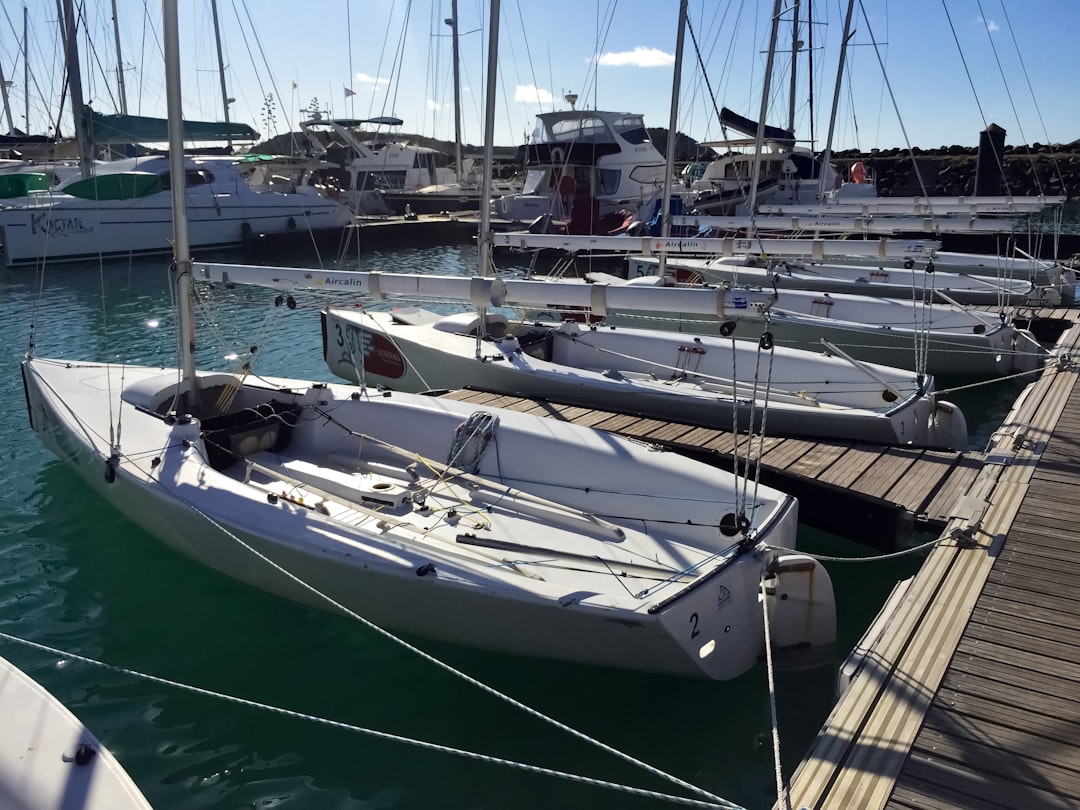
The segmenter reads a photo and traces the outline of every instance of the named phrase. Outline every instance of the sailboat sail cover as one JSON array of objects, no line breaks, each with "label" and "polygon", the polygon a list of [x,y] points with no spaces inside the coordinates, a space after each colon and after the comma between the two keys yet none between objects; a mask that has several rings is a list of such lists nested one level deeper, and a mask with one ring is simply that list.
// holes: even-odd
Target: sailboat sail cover
[{"label": "sailboat sail cover", "polygon": [[[128,115],[106,115],[97,113],[85,106],[83,119],[86,129],[94,143],[143,143],[164,142],[168,140],[168,119]],[[231,122],[205,122],[184,120],[183,125],[183,137],[185,141],[199,141],[258,140],[259,134],[247,124]]]},{"label": "sailboat sail cover", "polygon": [[[727,107],[722,107],[720,115],[720,122],[722,126],[730,128],[749,136],[756,136],[759,123],[736,113]],[[792,148],[795,142],[794,134],[790,131],[782,128],[766,125],[764,129],[764,139],[781,147]]]}]

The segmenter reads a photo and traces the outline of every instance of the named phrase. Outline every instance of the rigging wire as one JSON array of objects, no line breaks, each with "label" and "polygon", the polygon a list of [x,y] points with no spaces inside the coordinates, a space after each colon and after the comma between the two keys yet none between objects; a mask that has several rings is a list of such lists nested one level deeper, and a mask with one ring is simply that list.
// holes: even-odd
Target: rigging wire
[{"label": "rigging wire", "polygon": [[[869,32],[874,52],[877,58],[882,74],[884,83],[896,114],[907,151],[910,157],[919,186],[923,197],[930,198],[926,185],[914,154],[912,145],[902,118],[897,100],[888,77],[878,43],[873,34],[869,17],[866,12],[863,2],[859,0],[859,7]],[[929,205],[930,209],[932,214],[932,205]]]},{"label": "rigging wire", "polygon": [[[991,30],[983,9],[981,0],[977,0],[981,20],[989,42],[1007,97],[1018,127],[1031,170],[1031,175],[1035,182],[1039,194],[1043,193],[1042,185],[1035,169],[1035,162],[1026,138],[1018,110],[1006,77],[994,39],[991,35]],[[1007,186],[1007,178],[1004,178],[1004,167],[1000,166],[1003,176]]]},{"label": "rigging wire", "polygon": [[[967,60],[959,41],[958,35],[947,5],[946,0],[942,0],[942,5],[962,63],[985,132],[989,125],[975,86]],[[1002,156],[990,139],[986,139],[1005,186],[1006,194],[1011,197],[1012,193],[1004,168]]]},{"label": "rigging wire", "polygon": [[1001,9],[1007,24],[1018,59],[1041,126],[1044,138],[1049,146],[1053,160],[1053,166],[1062,189],[1066,188],[1065,180],[1062,174],[1060,163],[1050,141],[1050,137],[1038,103],[1026,64],[1016,39],[1016,34],[1004,4],[1002,0]]}]

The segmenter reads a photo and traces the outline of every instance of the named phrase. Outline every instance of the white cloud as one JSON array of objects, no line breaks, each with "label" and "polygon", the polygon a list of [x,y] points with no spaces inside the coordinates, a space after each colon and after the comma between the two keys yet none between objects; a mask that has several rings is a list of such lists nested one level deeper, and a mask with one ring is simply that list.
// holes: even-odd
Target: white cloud
[{"label": "white cloud", "polygon": [[599,65],[610,66],[662,67],[674,65],[674,56],[655,48],[639,46],[630,51],[616,52],[609,52],[601,55],[598,60]]},{"label": "white cloud", "polygon": [[437,102],[431,99],[427,99],[427,109],[432,111],[436,111],[441,110],[443,106]]},{"label": "white cloud", "polygon": [[991,20],[987,20],[982,17],[977,18],[977,23],[984,26],[990,33],[998,31],[1000,27],[995,21]]},{"label": "white cloud", "polygon": [[355,74],[355,81],[360,84],[377,85],[388,85],[389,80],[384,78],[372,77],[362,73]]},{"label": "white cloud", "polygon": [[537,104],[541,105],[550,104],[553,100],[552,94],[547,90],[530,85],[518,85],[515,89],[514,100],[519,102]]}]

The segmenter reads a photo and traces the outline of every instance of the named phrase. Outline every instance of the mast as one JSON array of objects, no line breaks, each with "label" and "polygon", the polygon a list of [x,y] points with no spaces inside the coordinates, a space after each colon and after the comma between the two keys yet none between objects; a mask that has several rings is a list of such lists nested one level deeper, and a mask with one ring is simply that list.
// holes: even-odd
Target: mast
[{"label": "mast", "polygon": [[[212,0],[211,4],[219,71],[219,76],[221,93],[224,112],[224,123],[229,124],[229,100],[226,87],[225,78],[225,74],[222,51],[218,17],[217,0]],[[232,146],[231,136],[228,140],[228,146],[231,152]]]},{"label": "mast", "polygon": [[128,112],[124,76],[123,62],[121,52],[121,44],[116,4],[116,0],[112,0],[112,14],[117,62],[117,72],[118,92],[120,100],[120,113],[126,116]]},{"label": "mast", "polygon": [[177,10],[177,0],[163,0],[163,29],[169,140],[169,156],[174,234],[175,284],[179,310],[179,348],[183,380],[192,396],[188,399],[190,409],[196,402],[194,311],[192,303],[192,262],[190,254],[184,178],[183,130]]},{"label": "mast", "polygon": [[28,135],[30,130],[29,117],[29,65],[28,42],[28,8],[24,5],[23,24],[23,43],[24,73],[24,123],[25,131]]},{"label": "mast", "polygon": [[768,109],[769,93],[777,40],[781,0],[775,0],[772,18],[770,42],[765,72],[760,113],[755,141],[755,159],[753,164],[749,204],[750,213],[753,215],[756,208],[757,196],[757,188],[760,176],[766,116]]},{"label": "mast", "polygon": [[[671,190],[673,183],[677,120],[681,83],[681,76],[688,0],[681,0],[679,9],[678,24],[668,135],[666,149],[666,157],[662,204],[661,239],[667,239],[670,234],[670,204]],[[660,254],[658,267],[660,278],[664,277],[666,270],[666,251]]]},{"label": "mast", "polygon": [[[829,163],[840,94],[845,61],[847,45],[852,35],[850,29],[854,0],[849,0],[846,13],[841,43],[840,55],[829,122],[829,127],[822,159],[823,174]],[[819,180],[819,200],[823,200],[825,193],[824,185]]]},{"label": "mast", "polygon": [[79,155],[80,170],[83,177],[88,178],[91,173],[92,154],[93,148],[87,133],[83,116],[84,110],[80,67],[76,33],[77,29],[72,0],[63,0],[63,16],[62,27],[67,74],[70,87],[73,119]]},{"label": "mast", "polygon": [[[484,127],[484,167],[479,212],[478,254],[479,272],[480,276],[486,276],[491,265],[493,242],[490,207],[494,146],[495,110],[497,75],[497,63],[500,11],[500,0],[490,0],[489,28]],[[480,358],[482,334],[484,330],[485,310],[482,306],[479,310],[480,324],[477,330],[476,357]]]},{"label": "mast", "polygon": [[460,87],[459,58],[459,44],[457,0],[452,0],[451,17],[444,22],[452,28],[453,77],[455,124],[455,172],[459,186],[462,182],[462,153]]},{"label": "mast", "polygon": [[788,131],[795,132],[796,90],[797,58],[800,47],[799,34],[799,14],[800,4],[799,0],[795,0],[793,5],[791,67],[790,78]]},{"label": "mast", "polygon": [[[813,4],[812,0],[807,0],[807,21],[808,79],[809,124],[810,136],[809,140],[811,153],[815,151],[815,117],[814,84],[815,80],[814,67],[814,43]],[[820,187],[821,174],[820,170],[818,176]]]},{"label": "mast", "polygon": [[0,91],[2,91],[3,106],[7,121],[9,132],[14,129],[13,125],[12,116],[9,103],[8,86],[3,73],[2,66],[0,64]]}]

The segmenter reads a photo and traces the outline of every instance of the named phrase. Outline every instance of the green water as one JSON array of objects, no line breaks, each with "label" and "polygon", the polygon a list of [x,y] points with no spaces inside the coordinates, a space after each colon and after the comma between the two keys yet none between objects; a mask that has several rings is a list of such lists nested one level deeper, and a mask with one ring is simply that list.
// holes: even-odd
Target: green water
[{"label": "green water", "polygon": [[[0,631],[115,665],[311,715],[495,756],[666,792],[679,790],[457,681],[360,625],[289,603],[234,582],[170,551],[84,490],[78,478],[43,448],[27,424],[18,364],[33,332],[38,355],[176,365],[166,262],[146,259],[136,263],[50,269],[41,285],[34,271],[0,272],[0,343],[6,352],[0,412],[2,504],[0,515]],[[663,803],[430,751],[191,693],[0,641],[0,653],[26,670],[75,711],[117,756],[153,805],[159,808],[443,808],[660,807]],[[749,808],[768,808],[775,799],[769,699],[764,666],[726,684],[674,679],[502,656],[418,640],[421,647],[502,691],[623,751]],[[199,366],[231,369],[227,355],[256,346],[256,372],[324,380],[317,306],[302,299],[296,311],[272,307],[273,292],[250,289],[214,292],[215,306],[204,314]],[[808,672],[780,672],[777,685],[784,772],[789,776],[830,709],[834,694],[835,666]],[[837,595],[841,652],[851,648],[897,581],[915,572],[919,558],[829,566]],[[364,269],[471,273],[476,253],[468,246],[365,254]],[[1016,384],[958,394],[980,445],[1018,391]],[[799,543],[809,550],[849,557],[871,553],[857,544],[803,528]]]}]

